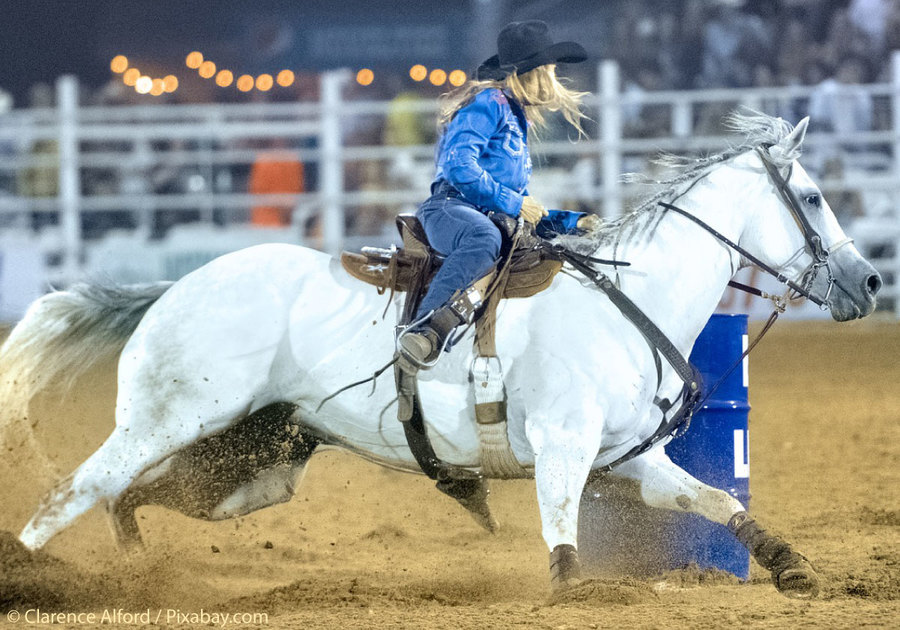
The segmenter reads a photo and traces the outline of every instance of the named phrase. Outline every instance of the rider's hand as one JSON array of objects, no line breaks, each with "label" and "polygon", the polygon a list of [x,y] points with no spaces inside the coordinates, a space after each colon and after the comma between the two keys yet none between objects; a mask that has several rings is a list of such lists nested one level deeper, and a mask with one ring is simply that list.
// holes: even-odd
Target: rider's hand
[{"label": "rider's hand", "polygon": [[590,232],[594,231],[601,225],[602,221],[598,215],[592,214],[587,214],[580,218],[579,218],[576,225],[577,229],[584,230]]},{"label": "rider's hand", "polygon": [[527,223],[536,224],[544,217],[548,215],[548,211],[544,207],[544,206],[529,196],[524,196],[520,212],[521,216]]}]

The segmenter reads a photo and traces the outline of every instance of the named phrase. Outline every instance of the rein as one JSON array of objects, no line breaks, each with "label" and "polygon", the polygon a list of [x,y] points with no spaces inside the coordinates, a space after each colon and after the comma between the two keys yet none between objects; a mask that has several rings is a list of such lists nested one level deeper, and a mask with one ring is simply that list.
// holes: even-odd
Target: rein
[{"label": "rein", "polygon": [[637,328],[650,347],[656,362],[658,381],[657,388],[661,384],[662,374],[659,354],[662,354],[684,383],[680,396],[681,406],[672,418],[667,418],[666,413],[676,405],[672,402],[655,397],[654,402],[662,412],[662,421],[654,433],[626,453],[609,464],[593,470],[597,472],[607,472],[619,465],[644,453],[661,440],[670,435],[682,433],[686,430],[701,393],[701,377],[696,368],[688,362],[669,339],[649,317],[603,273],[593,268],[585,261],[585,257],[558,247],[554,252],[586,277],[606,295],[614,306]]},{"label": "rein", "polygon": [[[799,285],[785,276],[750,253],[746,249],[735,243],[700,219],[679,207],[666,202],[658,201],[658,205],[687,218],[708,232],[717,239],[737,252],[796,293],[804,297],[822,308],[827,308],[826,302],[811,294],[808,289]],[[747,291],[765,298],[769,295],[752,287],[735,282],[729,280],[729,285],[743,290],[751,289]]]},{"label": "rein", "polygon": [[[790,289],[785,296],[774,296],[754,287],[730,280],[729,286],[772,301],[775,308],[760,332],[737,360],[701,398],[699,375],[655,324],[601,272],[590,266],[590,262],[602,262],[558,248],[556,253],[589,279],[608,296],[611,302],[635,325],[651,346],[655,353],[659,349],[686,385],[682,391],[683,405],[670,421],[665,418],[667,407],[656,400],[663,412],[663,420],[657,431],[615,461],[594,471],[596,473],[608,472],[620,464],[644,453],[660,440],[670,435],[681,435],[687,428],[694,409],[704,405],[757,345],[785,310],[791,292],[804,297],[825,311],[835,280],[828,262],[829,253],[848,243],[848,239],[826,249],[822,244],[822,238],[814,229],[801,209],[800,203],[788,184],[793,168],[792,163],[787,178],[782,177],[776,166],[768,158],[768,145],[756,149],[779,194],[800,229],[813,260],[803,275],[803,287],[790,279],[691,213],[670,203],[659,201],[658,205],[690,220]],[[819,271],[823,266],[828,274],[828,287],[824,300],[812,295],[811,288]],[[657,371],[661,380],[660,364],[657,357]]]},{"label": "rein", "polygon": [[[793,168],[791,163],[787,178],[783,177],[776,167],[768,158],[768,146],[756,149],[780,196],[800,229],[813,260],[804,275],[804,286],[799,285],[765,263],[694,215],[672,204],[660,201],[658,205],[687,218],[783,284],[796,294],[804,297],[817,305],[823,310],[828,310],[827,301],[835,284],[835,280],[828,261],[830,252],[849,243],[850,239],[843,240],[830,248],[823,247],[821,237],[814,229],[801,209],[799,200],[788,184]],[[753,287],[734,281],[729,281],[728,285],[751,294],[772,300],[775,308],[760,332],[737,360],[719,379],[698,404],[702,407],[722,384],[757,345],[774,324],[780,314],[785,311],[787,303],[786,297],[774,296]],[[828,275],[828,286],[824,300],[811,294],[811,288],[819,270],[824,267]]]}]

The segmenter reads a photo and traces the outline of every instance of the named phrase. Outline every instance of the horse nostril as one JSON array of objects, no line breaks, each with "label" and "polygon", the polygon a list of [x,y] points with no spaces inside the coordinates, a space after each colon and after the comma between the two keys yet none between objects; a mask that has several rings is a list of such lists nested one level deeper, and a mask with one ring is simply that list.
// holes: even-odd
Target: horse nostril
[{"label": "horse nostril", "polygon": [[883,285],[882,277],[876,272],[866,278],[865,284],[865,288],[869,295],[874,296],[879,292]]}]

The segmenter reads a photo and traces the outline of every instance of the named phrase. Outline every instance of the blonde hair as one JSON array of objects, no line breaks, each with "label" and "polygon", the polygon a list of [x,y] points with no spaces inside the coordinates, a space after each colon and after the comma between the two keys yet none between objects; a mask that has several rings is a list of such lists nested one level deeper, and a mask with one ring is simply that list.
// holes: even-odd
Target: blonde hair
[{"label": "blonde hair", "polygon": [[581,102],[588,93],[576,91],[568,88],[555,75],[555,64],[547,64],[522,74],[512,73],[501,80],[471,80],[458,89],[442,95],[443,102],[439,118],[439,125],[442,129],[451,121],[458,111],[470,103],[477,94],[486,89],[499,89],[508,91],[524,107],[526,119],[539,130],[546,127],[545,111],[561,112],[563,116],[577,131],[579,136],[585,135],[581,122],[585,116],[581,110]]}]

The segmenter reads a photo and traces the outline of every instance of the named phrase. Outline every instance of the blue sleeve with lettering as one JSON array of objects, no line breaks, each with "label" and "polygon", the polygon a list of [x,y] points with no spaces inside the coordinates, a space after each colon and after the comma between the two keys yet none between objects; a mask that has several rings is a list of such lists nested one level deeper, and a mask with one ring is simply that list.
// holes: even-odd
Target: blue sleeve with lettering
[{"label": "blue sleeve with lettering", "polygon": [[470,202],[482,208],[501,211],[513,217],[518,217],[524,195],[498,181],[482,165],[480,158],[488,161],[493,169],[504,169],[503,160],[514,161],[513,156],[504,156],[501,152],[491,151],[490,144],[500,130],[505,118],[504,101],[491,94],[497,90],[484,90],[472,102],[460,110],[448,125],[442,140],[443,147],[441,165],[444,177]]}]

